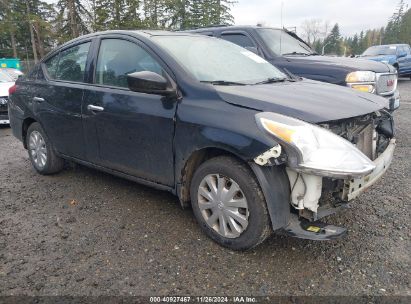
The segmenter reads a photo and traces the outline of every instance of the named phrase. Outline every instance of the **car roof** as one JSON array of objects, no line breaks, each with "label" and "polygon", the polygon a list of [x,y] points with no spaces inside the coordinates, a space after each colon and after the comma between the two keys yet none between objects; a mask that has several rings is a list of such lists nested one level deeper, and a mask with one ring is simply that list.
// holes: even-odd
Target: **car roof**
[{"label": "car roof", "polygon": [[181,32],[175,31],[176,32],[161,30],[109,30],[105,31],[96,32],[92,33],[81,36],[67,42],[55,49],[60,49],[67,45],[69,45],[83,40],[101,36],[117,34],[124,35],[129,35],[142,38],[150,38],[156,36],[198,36],[194,33]]},{"label": "car roof", "polygon": [[216,25],[218,26],[202,27],[193,29],[185,31],[186,32],[191,32],[210,31],[230,30],[235,30],[254,29],[264,29],[262,28],[271,29],[279,29],[281,28],[270,27],[255,25],[236,25],[230,26],[220,25]]},{"label": "car roof", "polygon": [[151,30],[109,30],[105,31],[101,31],[88,34],[80,36],[76,38],[66,42],[64,44],[60,45],[55,48],[44,57],[42,58],[41,62],[47,61],[51,57],[58,52],[67,47],[69,47],[74,44],[80,43],[85,40],[103,36],[108,35],[116,35],[114,34],[133,36],[137,38],[143,38],[150,39],[151,37],[160,36],[199,36],[199,34],[194,33],[190,33],[179,31],[152,30]]}]

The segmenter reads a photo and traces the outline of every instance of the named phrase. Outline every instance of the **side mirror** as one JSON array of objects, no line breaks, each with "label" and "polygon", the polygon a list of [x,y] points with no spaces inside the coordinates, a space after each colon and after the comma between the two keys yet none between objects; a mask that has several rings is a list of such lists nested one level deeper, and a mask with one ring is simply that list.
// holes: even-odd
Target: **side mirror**
[{"label": "side mirror", "polygon": [[259,55],[258,49],[255,47],[245,47],[245,49],[258,55]]},{"label": "side mirror", "polygon": [[398,54],[398,58],[406,57],[407,55],[407,53],[403,51],[400,51]]},{"label": "side mirror", "polygon": [[173,88],[169,87],[168,81],[162,76],[156,73],[149,71],[143,71],[141,72],[135,72],[127,75],[127,80],[128,86],[131,91],[150,94],[154,94],[166,96],[171,95],[176,92]]}]

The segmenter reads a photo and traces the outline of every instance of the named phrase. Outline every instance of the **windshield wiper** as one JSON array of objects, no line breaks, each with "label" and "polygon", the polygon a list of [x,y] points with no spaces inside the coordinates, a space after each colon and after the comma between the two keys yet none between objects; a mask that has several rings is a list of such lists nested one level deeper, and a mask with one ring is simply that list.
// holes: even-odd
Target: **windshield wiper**
[{"label": "windshield wiper", "polygon": [[209,83],[213,85],[224,85],[228,86],[233,85],[241,85],[243,86],[247,84],[243,83],[230,81],[220,80],[216,80],[214,81],[201,81],[199,82],[205,83]]},{"label": "windshield wiper", "polygon": [[309,56],[312,54],[300,52],[292,52],[290,53],[286,53],[282,54],[283,56],[292,55],[298,55]]},{"label": "windshield wiper", "polygon": [[276,77],[272,77],[274,78],[269,78],[263,81],[255,83],[254,85],[265,84],[281,82],[283,82],[287,79],[286,78]]}]

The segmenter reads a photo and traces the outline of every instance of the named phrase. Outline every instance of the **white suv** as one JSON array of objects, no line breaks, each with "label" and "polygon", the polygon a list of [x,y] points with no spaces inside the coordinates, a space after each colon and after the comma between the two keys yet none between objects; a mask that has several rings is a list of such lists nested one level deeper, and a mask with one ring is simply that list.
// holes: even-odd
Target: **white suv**
[{"label": "white suv", "polygon": [[8,104],[9,88],[13,86],[14,84],[14,80],[8,75],[0,70],[0,125],[9,124],[8,109]]}]

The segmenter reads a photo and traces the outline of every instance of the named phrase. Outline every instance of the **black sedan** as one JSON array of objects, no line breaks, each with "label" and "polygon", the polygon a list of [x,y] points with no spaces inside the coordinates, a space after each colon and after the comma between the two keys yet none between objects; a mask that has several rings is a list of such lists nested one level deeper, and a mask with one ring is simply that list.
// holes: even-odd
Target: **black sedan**
[{"label": "black sedan", "polygon": [[318,220],[336,211],[371,185],[386,171],[391,162],[395,145],[392,116],[386,109],[388,101],[384,98],[325,83],[288,77],[261,57],[236,45],[216,38],[184,33],[121,31],[111,31],[87,35],[69,42],[50,53],[26,76],[20,77],[10,91],[9,115],[14,135],[23,142],[34,168],[41,174],[53,174],[62,170],[65,160],[73,161],[157,188],[170,191],[178,196],[183,207],[191,205],[197,220],[205,233],[221,245],[236,250],[249,249],[261,243],[274,231],[302,238],[323,240],[344,236],[345,228],[328,225]]}]

